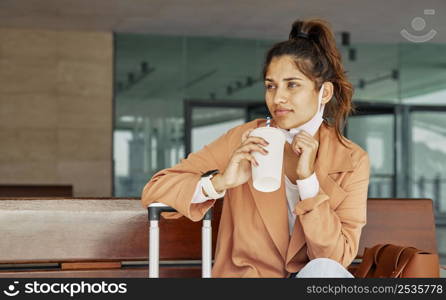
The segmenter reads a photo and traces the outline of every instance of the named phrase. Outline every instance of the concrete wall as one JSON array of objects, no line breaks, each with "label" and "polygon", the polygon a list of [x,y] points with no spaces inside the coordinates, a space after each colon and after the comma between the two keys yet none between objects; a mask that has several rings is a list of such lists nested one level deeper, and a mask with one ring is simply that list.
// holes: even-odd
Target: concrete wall
[{"label": "concrete wall", "polygon": [[113,42],[111,33],[0,29],[0,184],[73,184],[74,196],[111,196],[112,172],[111,152],[112,148],[112,86]]}]

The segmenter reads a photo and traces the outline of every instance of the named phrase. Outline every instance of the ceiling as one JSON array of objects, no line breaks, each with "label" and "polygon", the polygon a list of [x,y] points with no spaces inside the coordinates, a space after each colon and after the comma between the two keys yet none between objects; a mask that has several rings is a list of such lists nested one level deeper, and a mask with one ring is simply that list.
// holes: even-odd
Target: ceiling
[{"label": "ceiling", "polygon": [[[0,27],[53,29],[58,30],[85,30],[182,35],[219,36],[249,38],[281,39],[286,37],[291,23],[297,18],[320,17],[329,21],[337,33],[344,31],[350,32],[353,42],[392,42],[405,41],[399,32],[404,28],[413,33],[417,33],[410,28],[412,20],[416,17],[421,17],[426,21],[425,29],[418,33],[423,34],[432,29],[438,31],[432,42],[440,43],[446,42],[446,18],[442,17],[446,9],[446,1],[442,0],[411,1],[405,0],[382,0],[378,1],[362,0],[325,0],[299,1],[283,0],[279,1],[261,0],[227,0],[223,1],[209,0],[49,0],[1,0],[0,5]],[[424,9],[435,9],[435,15],[424,15]]]}]

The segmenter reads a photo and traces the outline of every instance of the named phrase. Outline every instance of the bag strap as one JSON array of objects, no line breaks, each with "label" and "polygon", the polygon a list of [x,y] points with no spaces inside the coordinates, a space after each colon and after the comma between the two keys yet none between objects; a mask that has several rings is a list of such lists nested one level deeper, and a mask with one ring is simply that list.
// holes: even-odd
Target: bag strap
[{"label": "bag strap", "polygon": [[376,267],[375,269],[374,276],[379,277],[383,277],[388,278],[393,276],[400,260],[400,257],[407,247],[406,246],[402,246],[391,244],[386,244],[379,253],[376,253],[375,260]]},{"label": "bag strap", "polygon": [[378,244],[370,248],[365,248],[364,253],[362,260],[362,261],[359,266],[354,275],[358,278],[365,278],[369,272],[371,268],[375,263],[375,260],[376,254],[386,245],[382,244]]},{"label": "bag strap", "polygon": [[400,277],[401,276],[403,271],[412,258],[415,254],[423,252],[416,248],[412,247],[406,247],[399,260],[397,265],[392,273],[392,278]]}]

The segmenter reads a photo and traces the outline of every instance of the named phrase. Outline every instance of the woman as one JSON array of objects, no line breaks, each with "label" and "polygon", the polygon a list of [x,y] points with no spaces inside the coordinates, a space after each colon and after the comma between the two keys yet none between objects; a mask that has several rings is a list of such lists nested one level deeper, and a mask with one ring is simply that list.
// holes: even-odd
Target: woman
[{"label": "woman", "polygon": [[213,277],[293,277],[297,271],[297,277],[352,277],[346,268],[356,256],[362,227],[366,224],[366,205],[369,176],[369,162],[367,153],[358,146],[342,136],[341,130],[346,118],[351,111],[352,85],[347,81],[333,34],[327,23],[321,20],[298,21],[294,22],[288,40],[275,44],[267,53],[263,74],[265,82],[265,100],[272,117],[272,126],[279,128],[286,134],[287,140],[285,144],[282,183],[278,191],[267,193],[259,192],[252,187],[251,164],[257,163],[253,155],[255,151],[265,154],[267,142],[261,138],[248,135],[255,128],[265,126],[265,120],[258,119],[234,128],[199,151],[191,154],[178,165],[158,172],[145,186],[142,195],[142,202],[145,207],[153,202],[161,202],[173,207],[181,214],[194,221],[200,220],[208,209],[220,198],[224,196],[223,207],[212,273]]}]

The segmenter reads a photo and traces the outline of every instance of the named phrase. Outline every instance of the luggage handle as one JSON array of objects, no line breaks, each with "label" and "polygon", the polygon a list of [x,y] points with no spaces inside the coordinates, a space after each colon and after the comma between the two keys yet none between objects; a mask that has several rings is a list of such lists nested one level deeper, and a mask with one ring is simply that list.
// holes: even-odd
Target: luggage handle
[{"label": "luggage handle", "polygon": [[[175,209],[167,205],[160,203],[154,203],[148,206],[148,216],[150,225],[149,232],[149,278],[159,278],[159,229],[158,224],[161,212],[176,212]],[[211,225],[212,217],[212,208],[210,208],[203,217],[202,234],[202,278],[211,278],[212,258],[212,229]]]},{"label": "luggage handle", "polygon": [[160,217],[160,214],[163,212],[176,212],[176,210],[169,206],[161,203],[154,203],[150,205],[149,205],[148,209],[149,215],[148,213],[149,219],[149,221],[159,221]]}]

